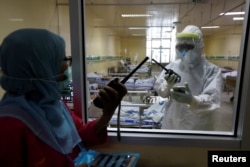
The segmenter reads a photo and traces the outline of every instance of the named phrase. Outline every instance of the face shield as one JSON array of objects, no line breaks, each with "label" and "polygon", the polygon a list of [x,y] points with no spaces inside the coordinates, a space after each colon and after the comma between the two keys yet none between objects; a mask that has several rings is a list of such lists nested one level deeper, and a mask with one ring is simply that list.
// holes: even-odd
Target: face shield
[{"label": "face shield", "polygon": [[199,37],[199,35],[195,33],[178,33],[177,35],[176,52],[177,56],[182,60],[182,62],[190,67],[192,67],[196,65],[196,63],[199,63],[198,59],[199,60],[201,56],[203,47],[203,43]]}]

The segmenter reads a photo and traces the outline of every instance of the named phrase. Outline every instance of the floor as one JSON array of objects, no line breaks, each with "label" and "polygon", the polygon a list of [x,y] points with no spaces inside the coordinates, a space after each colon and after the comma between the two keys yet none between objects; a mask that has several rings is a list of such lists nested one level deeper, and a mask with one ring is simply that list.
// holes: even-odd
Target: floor
[{"label": "floor", "polygon": [[232,130],[233,120],[233,107],[234,103],[230,101],[230,99],[233,95],[233,93],[231,92],[222,92],[221,97],[221,107],[216,118],[216,130],[219,131],[230,131]]}]

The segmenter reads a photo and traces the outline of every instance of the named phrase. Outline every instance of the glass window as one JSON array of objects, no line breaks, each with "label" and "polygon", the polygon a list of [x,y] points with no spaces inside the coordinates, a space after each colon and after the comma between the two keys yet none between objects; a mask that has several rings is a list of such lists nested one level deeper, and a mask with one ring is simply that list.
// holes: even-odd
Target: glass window
[{"label": "glass window", "polygon": [[[242,108],[240,104],[244,103],[244,89],[243,76],[247,63],[246,53],[244,49],[247,38],[243,35],[247,29],[242,20],[234,20],[234,16],[226,14],[231,11],[248,11],[246,7],[246,1],[212,1],[213,5],[206,3],[198,3],[194,5],[187,2],[183,4],[179,1],[174,4],[167,1],[154,5],[141,2],[136,5],[131,5],[124,1],[117,2],[101,1],[84,1],[70,2],[70,12],[68,1],[42,1],[38,1],[35,6],[31,0],[26,0],[24,5],[18,5],[19,2],[6,1],[0,5],[2,15],[1,20],[4,26],[0,33],[0,40],[14,30],[25,27],[46,28],[62,36],[66,42],[66,52],[68,57],[74,55],[72,60],[73,86],[71,84],[69,94],[65,97],[76,111],[82,110],[84,112],[78,114],[87,120],[95,119],[101,114],[101,110],[93,106],[91,102],[95,97],[99,89],[108,83],[109,79],[116,77],[122,78],[126,75],[147,56],[151,58],[132,77],[126,84],[128,92],[122,103],[121,132],[125,134],[132,132],[138,135],[153,134],[160,137],[171,134],[184,136],[197,134],[206,136],[235,136],[239,131],[238,127],[241,122]],[[214,129],[209,131],[192,129],[162,129],[162,122],[167,112],[165,106],[172,100],[162,98],[155,90],[155,80],[163,69],[150,60],[154,59],[164,66],[178,59],[175,48],[176,40],[176,33],[180,32],[187,24],[193,24],[199,26],[203,34],[204,49],[203,54],[208,62],[218,66],[222,73],[222,81],[220,101],[220,107],[216,112],[215,119],[213,123]],[[122,18],[121,13],[152,13],[150,18]],[[109,129],[110,133],[116,132],[117,124],[115,114]],[[79,5],[84,12],[84,17],[79,11]],[[207,27],[212,25],[218,25],[217,29]],[[174,118],[172,122],[176,123],[181,120]],[[242,18],[247,18],[247,14],[240,14]],[[134,36],[135,32],[144,36]],[[137,27],[137,29],[128,29],[131,27]],[[86,32],[81,32],[84,27]],[[84,18],[84,22],[79,21]],[[29,11],[28,15],[25,11]]]},{"label": "glass window", "polygon": [[[89,83],[90,98],[93,100],[98,90],[108,83],[107,77],[123,77],[128,74],[130,68],[134,68],[138,63],[144,59],[145,55],[159,62],[164,66],[178,59],[175,49],[176,39],[176,33],[181,32],[186,25],[191,24],[197,25],[202,31],[204,44],[203,55],[209,63],[214,64],[222,73],[223,78],[220,89],[221,93],[219,99],[220,107],[216,110],[214,122],[212,122],[213,130],[191,129],[162,129],[162,122],[165,118],[167,112],[165,107],[161,103],[167,104],[172,101],[161,97],[154,88],[155,81],[155,76],[159,76],[163,69],[155,63],[149,61],[143,65],[144,69],[136,72],[130,82],[126,84],[128,91],[127,96],[123,99],[121,124],[122,132],[144,132],[164,134],[200,134],[211,135],[211,134],[231,136],[235,135],[235,129],[237,120],[237,104],[236,87],[239,74],[238,70],[241,68],[240,60],[245,56],[240,54],[243,29],[243,21],[233,21],[233,16],[220,15],[221,11],[245,11],[245,1],[232,2],[225,0],[226,6],[223,2],[213,1],[214,7],[212,10],[209,3],[197,3],[195,7],[191,4],[173,4],[165,2],[161,5],[148,5],[146,1],[133,6],[114,2],[110,3],[102,1],[91,2],[85,0],[85,9],[86,53],[87,57],[86,68],[86,77]],[[154,16],[147,18],[124,18],[120,15],[125,13],[152,13]],[[88,115],[89,119],[95,119],[102,112],[94,106],[90,104]],[[147,27],[146,36],[132,36],[133,33],[140,33],[139,29],[127,31],[131,27],[140,27],[144,34]],[[116,116],[110,121],[110,131],[116,131]],[[177,119],[179,113],[175,113],[172,119],[174,125],[186,120]],[[208,29],[208,25],[218,25],[219,29]],[[189,15],[185,15],[185,11],[190,11]],[[226,24],[229,26],[222,26]]]}]

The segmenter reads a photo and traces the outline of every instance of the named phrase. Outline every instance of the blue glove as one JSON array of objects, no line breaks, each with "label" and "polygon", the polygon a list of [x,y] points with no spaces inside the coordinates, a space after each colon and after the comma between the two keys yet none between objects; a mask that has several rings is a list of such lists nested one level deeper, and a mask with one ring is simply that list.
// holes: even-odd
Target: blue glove
[{"label": "blue glove", "polygon": [[174,91],[174,89],[172,89],[170,90],[171,96],[171,97],[177,101],[177,102],[191,104],[192,101],[194,97],[193,96],[187,82],[185,84],[185,89],[186,87],[185,93],[177,92],[179,91]]}]

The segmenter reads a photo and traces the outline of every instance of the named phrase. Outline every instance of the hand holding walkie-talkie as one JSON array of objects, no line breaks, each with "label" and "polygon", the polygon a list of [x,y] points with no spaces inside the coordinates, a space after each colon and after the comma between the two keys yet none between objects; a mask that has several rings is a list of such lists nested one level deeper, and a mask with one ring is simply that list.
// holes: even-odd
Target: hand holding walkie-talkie
[{"label": "hand holding walkie-talkie", "polygon": [[[107,86],[112,87],[114,89],[119,93],[121,98],[125,95],[123,91],[121,91],[118,82],[119,84],[119,79],[117,78],[115,78],[115,79],[109,82]],[[126,81],[141,67],[149,58],[147,57],[132,71],[120,82],[121,84],[125,84]],[[96,107],[103,108],[103,104],[101,103],[100,98],[98,95],[97,98],[95,98],[93,102]]]},{"label": "hand holding walkie-talkie", "polygon": [[[116,103],[121,101],[123,97],[126,93],[126,90],[124,90],[125,87],[121,85],[125,84],[128,79],[149,59],[147,56],[134,70],[132,70],[120,83],[118,78],[116,78],[108,83],[108,84],[104,89],[100,90],[99,95],[95,98],[93,102],[96,107],[101,108],[104,110],[105,110],[104,106],[108,107],[112,104],[114,106],[118,105],[117,122],[117,133],[118,141],[122,140],[121,139],[120,128],[120,106],[122,105],[116,104]],[[114,100],[113,101],[109,100],[108,101],[104,98],[110,99],[110,96],[106,96],[109,94],[104,95],[105,90],[108,91],[112,91],[109,89],[110,87],[117,91],[119,95],[119,97],[114,98]],[[110,119],[114,111],[113,109],[113,112],[110,112],[108,113],[104,111],[103,112],[106,116],[105,120],[107,120],[107,116],[108,114],[109,119]]]},{"label": "hand holding walkie-talkie", "polygon": [[152,59],[152,61],[153,61],[158,65],[164,69],[166,72],[164,73],[169,75],[169,77],[173,74],[175,74],[177,77],[175,82],[177,83],[181,81],[181,76],[175,72],[171,69],[168,69],[166,68],[155,60],[156,59]]}]

